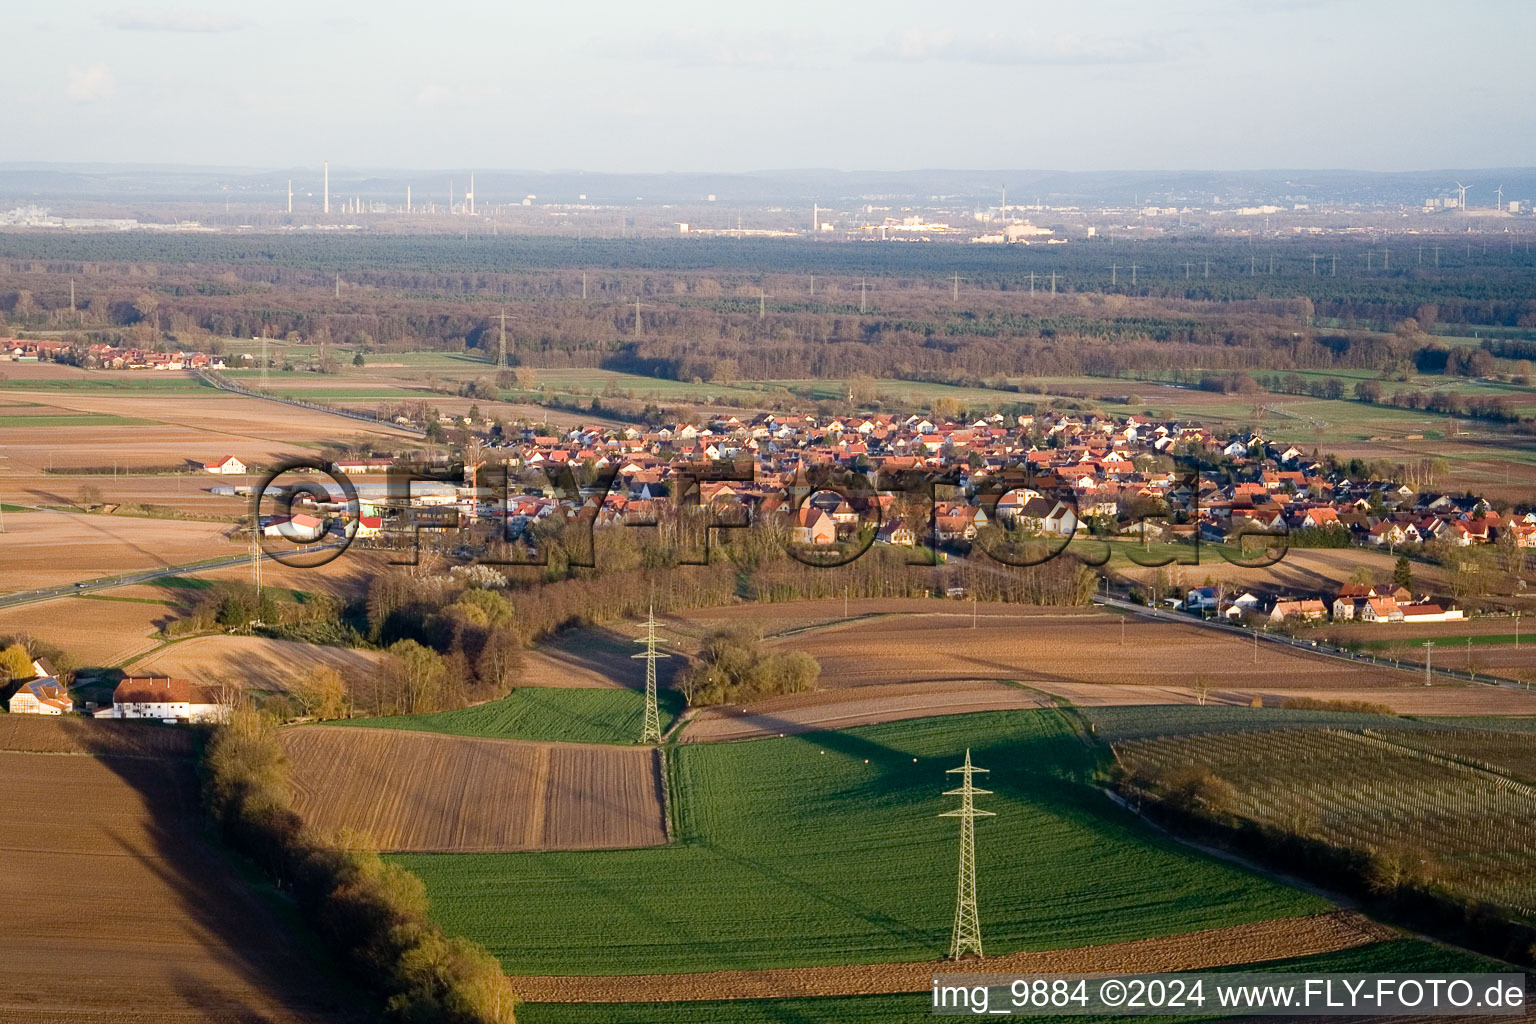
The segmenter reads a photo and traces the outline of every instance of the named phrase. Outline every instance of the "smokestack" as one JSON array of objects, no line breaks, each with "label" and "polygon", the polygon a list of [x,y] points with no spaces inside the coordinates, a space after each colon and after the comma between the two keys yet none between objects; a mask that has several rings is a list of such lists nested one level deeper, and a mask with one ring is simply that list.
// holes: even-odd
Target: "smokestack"
[{"label": "smokestack", "polygon": [[328,162],[323,163],[323,212],[327,214],[330,212],[330,206],[328,178]]},{"label": "smokestack", "polygon": [[291,178],[288,182],[287,211],[288,215],[292,213],[292,201],[293,195]]},{"label": "smokestack", "polygon": [[406,211],[408,214],[412,212],[411,186],[408,185],[407,190],[407,196]]}]

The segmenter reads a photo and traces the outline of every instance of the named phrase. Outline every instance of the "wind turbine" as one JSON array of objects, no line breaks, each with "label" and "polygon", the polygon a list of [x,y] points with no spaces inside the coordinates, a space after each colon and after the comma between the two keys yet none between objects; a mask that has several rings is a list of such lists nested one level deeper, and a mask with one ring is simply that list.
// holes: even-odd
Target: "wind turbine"
[{"label": "wind turbine", "polygon": [[1460,207],[1464,213],[1466,209],[1466,193],[1470,187],[1457,182],[1456,186],[1460,192]]},{"label": "wind turbine", "polygon": [[1495,210],[1502,210],[1503,206],[1502,197],[1502,184],[1496,190],[1496,201]]}]

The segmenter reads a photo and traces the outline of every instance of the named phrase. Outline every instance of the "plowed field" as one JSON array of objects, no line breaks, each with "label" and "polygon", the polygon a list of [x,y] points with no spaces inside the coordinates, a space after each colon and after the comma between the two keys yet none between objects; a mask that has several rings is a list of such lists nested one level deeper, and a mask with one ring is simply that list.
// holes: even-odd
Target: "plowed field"
[{"label": "plowed field", "polygon": [[0,752],[0,845],[10,866],[0,884],[0,1019],[9,1024],[133,1024],[257,1021],[269,1024],[312,1024],[351,1019],[329,979],[322,976],[277,918],[203,838],[196,779],[190,759],[108,758]]},{"label": "plowed field", "polygon": [[652,748],[519,742],[367,728],[310,726],[285,731],[283,741],[293,762],[298,812],[313,825],[351,830],[369,845],[382,850],[437,852],[614,849],[666,843],[658,757]]}]

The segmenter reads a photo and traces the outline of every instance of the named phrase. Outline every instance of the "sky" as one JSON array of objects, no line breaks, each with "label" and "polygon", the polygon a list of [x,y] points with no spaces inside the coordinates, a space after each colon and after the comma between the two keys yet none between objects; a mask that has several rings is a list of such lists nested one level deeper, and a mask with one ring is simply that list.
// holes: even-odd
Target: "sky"
[{"label": "sky", "polygon": [[546,0],[530,3],[401,3],[394,0],[267,0],[263,3],[154,4],[53,0],[4,16],[10,41],[0,73],[7,114],[0,161],[167,163],[276,168],[330,164],[335,168],[477,168],[643,172],[829,168],[853,170],[1036,168],[1068,170],[1339,168],[1387,171],[1536,165],[1536,83],[1528,68],[1536,33],[1536,4],[1526,0],[1093,0],[1051,1],[776,0],[768,5],[695,0]]}]

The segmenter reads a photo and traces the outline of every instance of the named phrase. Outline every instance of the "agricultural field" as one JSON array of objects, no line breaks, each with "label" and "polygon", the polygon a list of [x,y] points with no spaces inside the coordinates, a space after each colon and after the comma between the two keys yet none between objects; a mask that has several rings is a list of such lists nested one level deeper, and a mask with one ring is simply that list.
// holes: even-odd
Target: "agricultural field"
[{"label": "agricultural field", "polygon": [[[1114,745],[1117,764],[1132,777],[1167,777],[1188,766],[1205,769],[1225,784],[1222,811],[1374,857],[1411,855],[1423,878],[1461,897],[1490,902],[1536,917],[1536,883],[1528,871],[1536,852],[1536,790],[1494,772],[1425,752],[1416,733],[1332,730],[1244,732],[1131,740]],[[1454,741],[1464,750],[1472,746],[1464,735]],[[1428,734],[1428,746],[1439,747],[1433,734]]]},{"label": "agricultural field", "polygon": [[312,725],[285,729],[281,738],[292,762],[296,811],[314,826],[344,830],[360,844],[383,850],[473,851],[614,849],[661,844],[667,839],[662,803],[659,754],[651,747],[584,746],[482,739],[390,729],[365,729]]},{"label": "agricultural field", "polygon": [[[523,1024],[585,1024],[591,1020],[622,1021],[626,1024],[710,1024],[723,1019],[750,1024],[917,1024],[932,1021],[931,995],[914,993],[833,997],[676,1002],[659,1005],[530,1002],[518,1009]],[[1395,938],[1335,951],[1213,968],[1218,970],[1257,970],[1279,972],[1477,972],[1503,969],[1501,965],[1474,955],[1419,940]],[[1073,1018],[1091,1024],[1121,1024],[1135,1018],[1086,1016]],[[1220,1016],[1173,1019],[1185,1020],[1220,1020]]]},{"label": "agricultural field", "polygon": [[1414,681],[1407,674],[1270,647],[1256,654],[1250,640],[1188,624],[1128,617],[1123,632],[1119,615],[1087,613],[1008,615],[1001,612],[978,618],[974,629],[969,609],[891,616],[853,623],[845,627],[801,633],[770,642],[769,649],[804,651],[820,660],[824,687],[853,687],[887,683],[989,678],[1013,680],[1043,689],[1054,683],[1094,683],[1185,688],[1202,681],[1216,688],[1273,687],[1279,689],[1368,689],[1404,686]]},{"label": "agricultural field", "polygon": [[[1201,544],[1199,551],[1199,566],[1170,564],[1160,569],[1126,565],[1116,566],[1117,577],[1148,586],[1161,571],[1168,585],[1186,588],[1223,582],[1239,588],[1265,587],[1282,592],[1313,594],[1334,594],[1359,569],[1366,569],[1379,582],[1390,582],[1396,558],[1388,552],[1357,548],[1330,549],[1290,548],[1276,565],[1259,569],[1232,565],[1213,551],[1211,545]],[[1412,566],[1415,591],[1442,592],[1448,585],[1447,575],[1440,567],[1416,561]],[[1187,557],[1195,557],[1196,550],[1190,545],[1168,545],[1168,553],[1180,552]]]},{"label": "agricultural field", "polygon": [[[5,822],[6,849],[16,864],[46,868],[9,871],[0,887],[0,1019],[17,1024],[48,1024],[92,1020],[147,1024],[259,1020],[273,1024],[312,1024],[356,1020],[348,987],[318,966],[316,954],[293,934],[279,912],[253,891],[220,852],[207,845],[193,762],[188,757],[114,757],[0,752],[0,819]],[[120,732],[107,745],[119,753]]]},{"label": "agricultural field", "polygon": [[787,735],[941,715],[1053,706],[1054,701],[1044,693],[999,681],[961,680],[952,682],[878,685],[851,689],[826,689],[757,701],[745,706],[703,707],[692,715],[680,738],[683,743],[719,742]]},{"label": "agricultural field", "polygon": [[924,719],[739,743],[682,745],[673,756],[679,841],[665,848],[590,853],[401,855],[395,859],[425,879],[435,915],[446,928],[486,944],[513,974],[637,974],[931,960],[946,948],[952,921],[955,828],[938,814],[954,803],[941,795],[968,746],[977,765],[991,769],[981,805],[999,815],[978,825],[978,871],[986,889],[980,912],[990,948],[998,953],[1071,948],[1315,914],[1331,909],[1324,901],[1206,857],[1163,837],[1115,806],[1091,783],[1092,759],[1060,711],[1024,710]]},{"label": "agricultural field", "polygon": [[153,649],[160,642],[151,636],[157,626],[173,617],[172,609],[164,605],[125,601],[104,601],[81,597],[65,597],[0,610],[0,635],[27,635],[70,653],[82,666],[103,667],[114,666]]},{"label": "agricultural field", "polygon": [[174,676],[198,680],[207,685],[227,684],[254,693],[287,693],[322,667],[335,669],[346,679],[361,681],[380,670],[386,656],[383,652],[319,645],[255,636],[216,635],[195,637],[169,644],[133,664],[134,674]]},{"label": "agricultural field", "polygon": [[0,714],[0,750],[23,753],[74,754],[149,758],[189,757],[195,752],[198,736],[190,730],[173,728],[155,722],[98,720],[75,717]]},{"label": "agricultural field", "polygon": [[85,579],[179,565],[237,555],[248,547],[243,537],[238,544],[230,539],[231,524],[121,517],[61,512],[31,512],[7,516],[5,526],[5,573],[0,576],[0,594],[55,586]]},{"label": "agricultural field", "polygon": [[[499,739],[535,740],[587,744],[634,744],[641,734],[644,714],[644,692],[619,688],[559,688],[543,686],[518,688],[504,698],[470,707],[434,713],[347,720],[339,725]],[[663,689],[658,691],[658,709],[662,730],[666,732],[685,704],[679,692]]]}]

